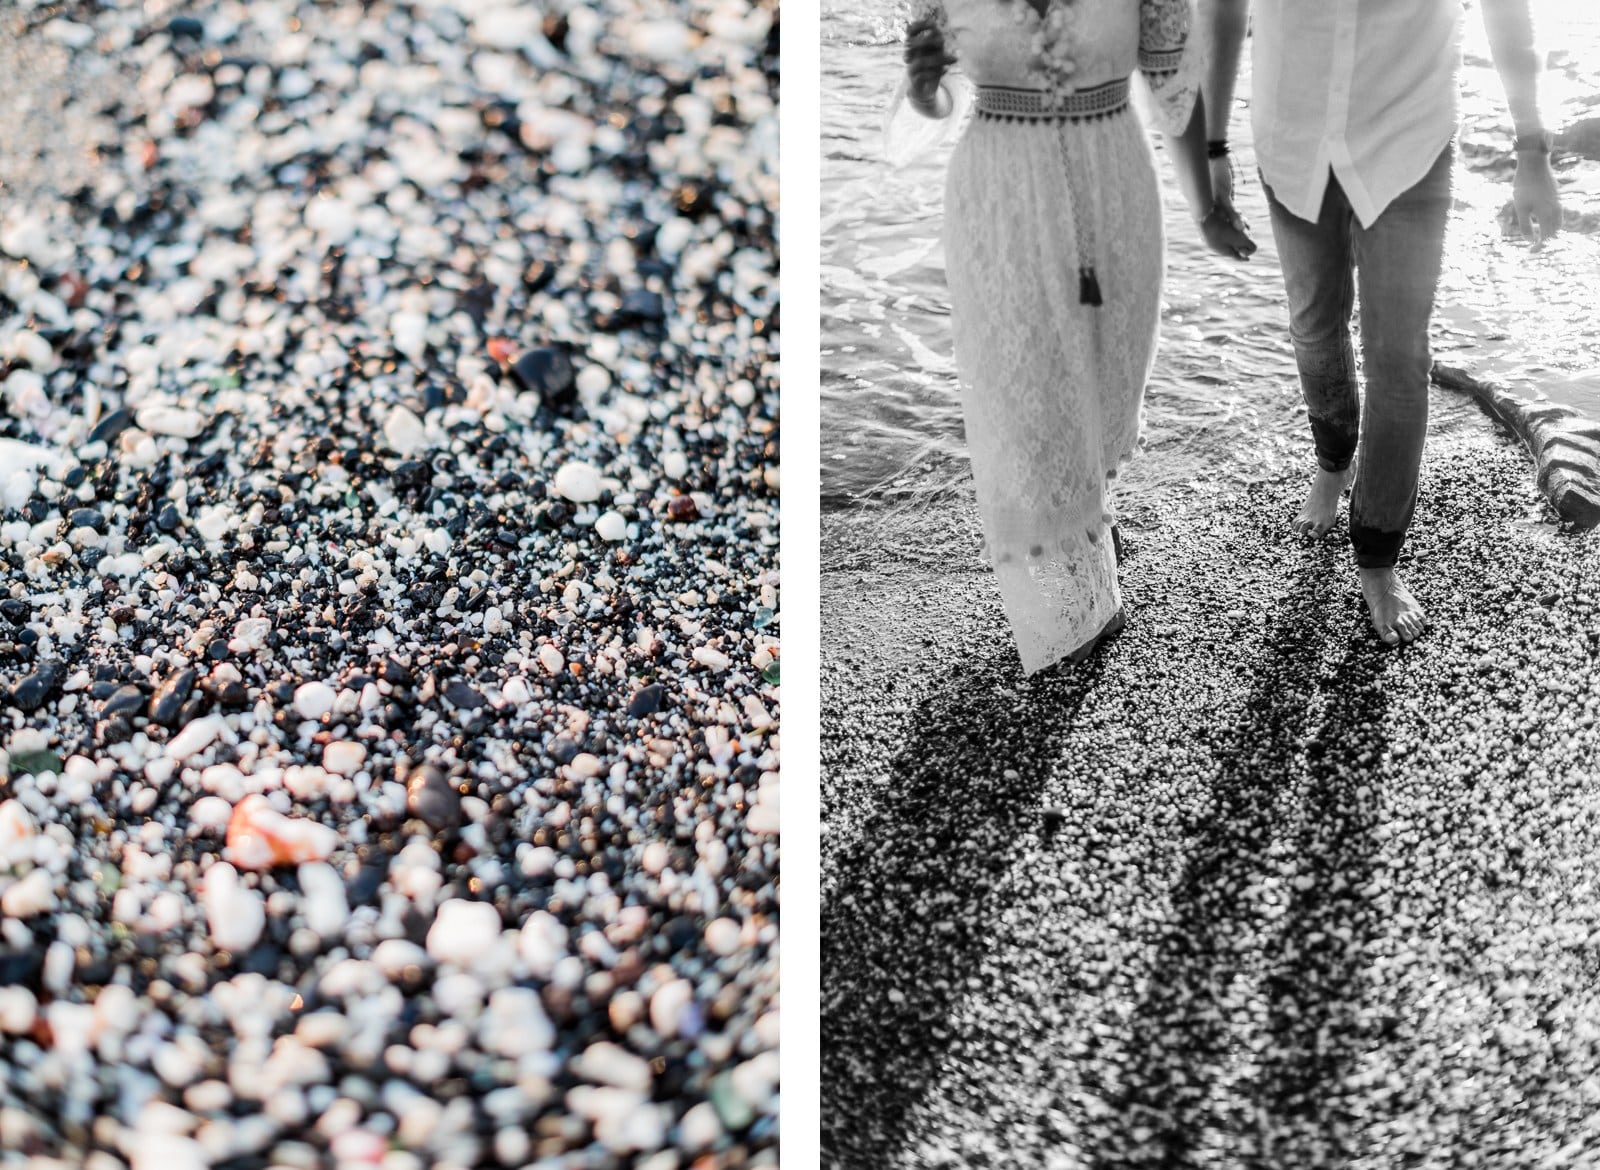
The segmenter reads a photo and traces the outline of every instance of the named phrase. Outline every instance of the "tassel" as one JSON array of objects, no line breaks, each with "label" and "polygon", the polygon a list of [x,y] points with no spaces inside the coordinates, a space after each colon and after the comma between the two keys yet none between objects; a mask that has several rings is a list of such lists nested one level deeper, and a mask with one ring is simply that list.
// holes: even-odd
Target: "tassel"
[{"label": "tassel", "polygon": [[1100,287],[1093,267],[1081,267],[1080,272],[1080,303],[1098,307],[1103,303]]}]

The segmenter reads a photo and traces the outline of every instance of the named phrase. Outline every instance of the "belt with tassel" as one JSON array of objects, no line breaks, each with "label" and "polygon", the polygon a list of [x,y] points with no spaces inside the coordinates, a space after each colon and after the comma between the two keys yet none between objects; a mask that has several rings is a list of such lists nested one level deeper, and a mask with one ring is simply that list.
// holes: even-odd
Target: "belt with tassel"
[{"label": "belt with tassel", "polygon": [[[1097,120],[1120,113],[1128,107],[1128,78],[1121,78],[1094,87],[1062,93],[1026,88],[982,85],[977,88],[976,115],[980,120],[991,121],[1055,124],[1061,133],[1068,123]],[[1080,303],[1097,307],[1104,302],[1096,273],[1092,205],[1073,166],[1067,165],[1066,174],[1072,198],[1074,227],[1080,262]],[[1062,133],[1062,151],[1071,153],[1071,141]]]}]

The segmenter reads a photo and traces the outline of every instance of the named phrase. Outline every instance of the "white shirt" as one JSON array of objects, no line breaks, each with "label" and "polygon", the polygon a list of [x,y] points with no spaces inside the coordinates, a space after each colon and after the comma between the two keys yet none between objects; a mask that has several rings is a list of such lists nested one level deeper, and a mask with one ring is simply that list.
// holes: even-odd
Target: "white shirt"
[{"label": "white shirt", "polygon": [[1459,120],[1458,76],[1461,62],[1461,0],[1255,0],[1252,29],[1252,128],[1259,167],[1278,201],[1295,216],[1314,222],[1318,217],[1331,170],[1346,193],[1359,222],[1369,227],[1387,205],[1426,174],[1456,131]]}]

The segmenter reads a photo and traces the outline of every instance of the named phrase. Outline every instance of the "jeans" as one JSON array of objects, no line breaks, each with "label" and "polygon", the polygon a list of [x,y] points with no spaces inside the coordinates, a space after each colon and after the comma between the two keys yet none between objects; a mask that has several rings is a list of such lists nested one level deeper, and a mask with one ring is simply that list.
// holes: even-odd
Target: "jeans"
[{"label": "jeans", "polygon": [[[1316,223],[1300,219],[1282,207],[1265,184],[1289,305],[1291,334],[1319,466],[1335,472],[1347,469],[1360,448],[1350,513],[1350,534],[1357,564],[1365,569],[1394,566],[1414,510],[1427,421],[1430,368],[1429,325],[1441,264],[1450,199],[1454,143],[1441,153],[1427,174],[1386,208],[1369,228],[1360,225],[1340,184],[1332,174]],[[1357,289],[1360,295],[1360,334],[1367,393],[1363,415],[1350,325]]]}]

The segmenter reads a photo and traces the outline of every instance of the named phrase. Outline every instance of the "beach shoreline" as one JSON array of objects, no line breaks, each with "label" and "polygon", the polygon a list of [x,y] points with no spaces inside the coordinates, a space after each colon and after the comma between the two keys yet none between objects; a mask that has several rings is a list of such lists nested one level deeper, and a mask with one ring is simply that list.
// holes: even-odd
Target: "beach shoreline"
[{"label": "beach shoreline", "polygon": [[[1191,1137],[1195,1165],[1306,1165],[1382,1166],[1404,1149],[1420,1157],[1481,1142],[1521,1167],[1559,1150],[1594,1108],[1586,1090],[1600,1008],[1587,958],[1556,940],[1587,934],[1600,883],[1600,734],[1595,730],[1600,551],[1592,535],[1557,523],[1521,446],[1482,415],[1443,411],[1426,453],[1418,514],[1400,568],[1435,620],[1414,647],[1385,649],[1368,627],[1342,525],[1324,543],[1304,544],[1288,532],[1303,484],[1293,472],[1172,514],[1151,510],[1127,524],[1126,631],[1087,662],[1023,679],[991,579],[976,557],[944,569],[893,562],[824,571],[824,1147],[830,1167],[1158,1165]],[[1492,1105],[1453,1092],[1463,1082],[1497,1085]],[[1515,1062],[1494,1046],[1515,1033]]]}]

